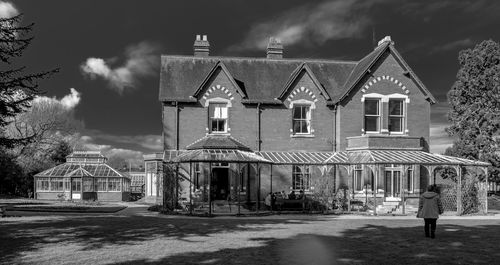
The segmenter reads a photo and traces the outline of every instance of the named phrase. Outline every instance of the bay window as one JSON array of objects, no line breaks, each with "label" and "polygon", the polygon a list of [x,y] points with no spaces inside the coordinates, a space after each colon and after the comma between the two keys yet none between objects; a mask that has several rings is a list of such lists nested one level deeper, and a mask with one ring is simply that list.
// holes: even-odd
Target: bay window
[{"label": "bay window", "polygon": [[390,133],[403,133],[404,129],[404,99],[389,99],[389,120],[388,127]]},{"label": "bay window", "polygon": [[380,100],[378,99],[365,99],[364,104],[364,111],[365,109],[364,118],[364,131],[367,132],[379,132],[380,130]]}]

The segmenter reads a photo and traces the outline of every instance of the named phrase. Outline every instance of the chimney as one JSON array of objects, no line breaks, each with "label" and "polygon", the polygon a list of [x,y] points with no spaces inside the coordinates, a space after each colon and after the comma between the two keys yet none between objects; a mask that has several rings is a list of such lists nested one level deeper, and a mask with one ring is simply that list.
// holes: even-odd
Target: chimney
[{"label": "chimney", "polygon": [[207,38],[207,35],[203,35],[201,38],[201,35],[196,35],[196,39],[193,46],[194,50],[194,56],[201,57],[205,57],[209,56],[209,51],[210,45]]},{"label": "chimney", "polygon": [[381,40],[379,41],[377,47],[374,48],[376,48],[381,45],[387,42],[390,42],[391,45],[394,45],[394,42],[392,41],[390,36],[386,36]]},{"label": "chimney", "polygon": [[267,58],[270,59],[282,59],[283,57],[283,46],[280,39],[278,38],[270,37],[269,42],[267,48]]}]

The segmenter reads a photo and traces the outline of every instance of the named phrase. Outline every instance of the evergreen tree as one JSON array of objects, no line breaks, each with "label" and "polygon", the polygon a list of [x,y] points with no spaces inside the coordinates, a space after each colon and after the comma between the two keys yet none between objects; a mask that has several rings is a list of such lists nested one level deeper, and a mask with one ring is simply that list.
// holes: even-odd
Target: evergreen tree
[{"label": "evergreen tree", "polygon": [[34,38],[28,34],[32,31],[33,24],[25,25],[21,25],[22,15],[18,15],[10,18],[0,18],[0,147],[5,147],[10,148],[22,144],[29,143],[32,137],[30,136],[19,138],[11,138],[4,133],[5,126],[12,122],[15,116],[23,112],[30,107],[31,102],[36,95],[40,94],[39,86],[37,82],[41,79],[45,78],[58,71],[58,69],[45,72],[35,73],[26,73],[25,67],[13,67],[12,63],[15,58],[21,57],[24,51]]},{"label": "evergreen tree", "polygon": [[500,164],[499,148],[500,140],[499,130],[500,126],[500,44],[491,40],[485,40],[472,49],[462,50],[459,54],[460,69],[457,74],[457,80],[448,93],[448,101],[451,108],[448,114],[448,119],[452,124],[446,131],[457,139],[452,146],[446,150],[446,154],[460,157],[488,162],[492,164],[489,170],[489,181],[499,182]]}]

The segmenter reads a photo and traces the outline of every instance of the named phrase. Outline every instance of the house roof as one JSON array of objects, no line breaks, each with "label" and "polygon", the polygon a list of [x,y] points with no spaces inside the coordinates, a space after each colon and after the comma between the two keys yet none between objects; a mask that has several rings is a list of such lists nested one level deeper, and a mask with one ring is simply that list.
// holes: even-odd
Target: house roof
[{"label": "house roof", "polygon": [[435,103],[435,99],[402,58],[395,48],[392,42],[387,41],[382,43],[371,52],[359,61],[318,60],[314,59],[279,59],[228,57],[218,57],[214,56],[204,57],[163,55],[161,59],[160,88],[159,99],[163,101],[196,102],[201,92],[216,70],[220,68],[227,74],[231,81],[243,98],[242,103],[253,103],[280,104],[287,90],[303,70],[309,73],[329,104],[336,104],[346,98],[356,86],[387,50],[391,52],[430,102]]},{"label": "house roof", "polygon": [[228,135],[208,135],[194,142],[186,147],[187,150],[210,149],[233,149],[238,150],[251,151],[251,149],[245,145],[234,138]]},{"label": "house roof", "polygon": [[223,65],[230,74],[238,86],[246,95],[246,103],[261,102],[269,102],[274,103],[274,99],[279,97],[292,78],[295,72],[305,63],[316,78],[330,96],[339,94],[350,73],[354,68],[357,62],[347,61],[300,59],[278,59],[256,58],[221,57],[161,56],[160,88],[159,97],[161,101],[173,101],[196,102],[194,96],[201,88],[207,78],[211,75],[218,64]]}]

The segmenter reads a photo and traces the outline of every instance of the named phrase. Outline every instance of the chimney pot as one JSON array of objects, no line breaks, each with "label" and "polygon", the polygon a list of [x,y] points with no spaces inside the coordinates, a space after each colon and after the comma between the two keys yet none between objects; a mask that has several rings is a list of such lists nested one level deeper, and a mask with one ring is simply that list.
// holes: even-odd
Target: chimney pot
[{"label": "chimney pot", "polygon": [[270,36],[269,42],[267,48],[267,58],[270,59],[282,59],[283,57],[283,46],[280,39],[279,38],[271,37]]},{"label": "chimney pot", "polygon": [[205,57],[209,56],[210,45],[208,41],[207,35],[202,35],[204,36],[198,35],[196,35],[196,39],[193,46],[194,50],[194,56],[201,57]]}]

